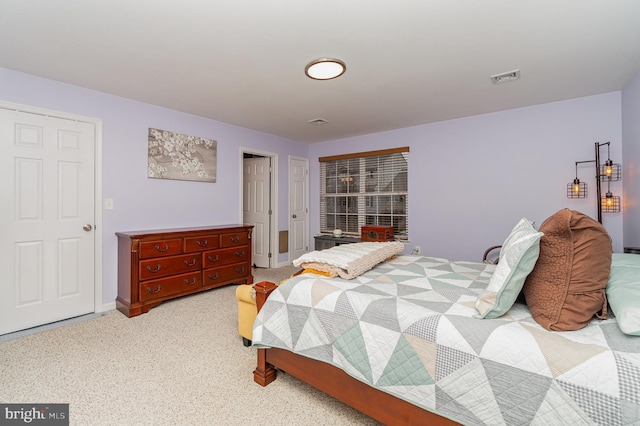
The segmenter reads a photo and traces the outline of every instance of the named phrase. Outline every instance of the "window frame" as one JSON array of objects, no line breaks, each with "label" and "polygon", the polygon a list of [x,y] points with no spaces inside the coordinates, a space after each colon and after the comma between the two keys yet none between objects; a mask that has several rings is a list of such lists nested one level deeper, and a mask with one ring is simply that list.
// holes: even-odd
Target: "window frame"
[{"label": "window frame", "polygon": [[[409,147],[346,154],[319,158],[320,166],[320,234],[331,234],[335,228],[341,229],[344,235],[360,236],[361,227],[369,225],[377,226],[394,226],[395,237],[400,240],[407,241],[409,229],[408,210],[408,160]],[[381,172],[379,166],[371,173],[371,165],[377,161],[379,165],[388,165],[389,169]],[[389,212],[383,213],[370,211],[374,203],[377,210],[382,205],[388,208]],[[385,191],[380,190],[380,184],[386,182]],[[372,188],[367,192],[367,183]],[[377,179],[374,184],[371,179]],[[379,202],[385,199],[389,202]]]}]

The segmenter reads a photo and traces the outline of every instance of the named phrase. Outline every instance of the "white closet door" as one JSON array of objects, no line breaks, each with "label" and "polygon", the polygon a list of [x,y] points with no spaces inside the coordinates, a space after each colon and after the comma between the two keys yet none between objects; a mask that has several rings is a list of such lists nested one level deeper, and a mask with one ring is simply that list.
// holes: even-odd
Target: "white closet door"
[{"label": "white closet door", "polygon": [[243,224],[255,226],[252,233],[252,259],[255,266],[268,268],[271,266],[269,252],[270,245],[271,213],[271,191],[270,187],[271,177],[271,159],[267,157],[259,157],[255,158],[247,158],[243,160],[244,167],[243,182]]},{"label": "white closet door", "polygon": [[0,335],[85,314],[95,312],[94,253],[94,213],[95,124],[0,108],[0,184],[2,202],[0,206],[0,305]]}]

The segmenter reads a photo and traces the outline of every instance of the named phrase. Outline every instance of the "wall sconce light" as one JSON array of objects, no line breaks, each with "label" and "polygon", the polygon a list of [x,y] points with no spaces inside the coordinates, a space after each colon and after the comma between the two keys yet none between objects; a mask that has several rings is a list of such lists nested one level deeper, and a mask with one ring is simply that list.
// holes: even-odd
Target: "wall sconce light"
[{"label": "wall sconce light", "polygon": [[615,196],[611,193],[610,188],[610,182],[608,182],[608,188],[606,193],[604,197],[601,197],[601,206],[602,212],[607,213],[611,213],[620,212],[621,204],[619,196]]},{"label": "wall sconce light", "polygon": [[[621,197],[613,195],[610,189],[610,185],[611,181],[617,181],[621,180],[621,165],[612,162],[610,158],[610,142],[602,143],[595,142],[595,160],[579,161],[575,162],[576,168],[576,176],[572,183],[567,184],[567,198],[587,198],[587,184],[579,180],[577,172],[577,166],[581,163],[595,163],[596,173],[597,207],[598,221],[602,224],[602,213],[613,213],[621,211]],[[606,144],[608,151],[608,158],[604,164],[600,164],[600,148]],[[601,194],[601,182],[607,182],[607,191],[604,197]]]},{"label": "wall sconce light", "polygon": [[617,163],[613,163],[610,157],[610,152],[609,145],[607,145],[608,152],[607,161],[601,166],[600,171],[600,181],[621,181],[621,165]]},{"label": "wall sconce light", "polygon": [[577,167],[580,162],[576,162],[576,176],[572,183],[567,183],[567,198],[587,198],[587,189],[588,187],[586,182],[581,182],[577,174]]},{"label": "wall sconce light", "polygon": [[621,208],[620,205],[621,201],[619,196],[613,196],[612,192],[607,192],[606,196],[601,198],[602,212],[607,213],[611,213],[620,212]]}]

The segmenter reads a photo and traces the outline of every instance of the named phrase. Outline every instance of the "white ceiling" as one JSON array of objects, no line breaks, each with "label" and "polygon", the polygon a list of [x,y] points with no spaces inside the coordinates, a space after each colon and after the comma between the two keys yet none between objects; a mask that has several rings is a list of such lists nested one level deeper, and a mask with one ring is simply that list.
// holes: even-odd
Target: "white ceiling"
[{"label": "white ceiling", "polygon": [[[225,122],[298,141],[312,143],[513,108],[621,90],[640,68],[640,0],[277,0],[0,0],[0,66]],[[313,59],[329,56],[346,61],[348,71],[340,78],[328,81],[314,81],[304,76],[305,65]],[[490,75],[515,70],[520,69],[522,79],[498,85],[491,84]],[[330,121],[323,126],[307,123],[317,117]]]}]

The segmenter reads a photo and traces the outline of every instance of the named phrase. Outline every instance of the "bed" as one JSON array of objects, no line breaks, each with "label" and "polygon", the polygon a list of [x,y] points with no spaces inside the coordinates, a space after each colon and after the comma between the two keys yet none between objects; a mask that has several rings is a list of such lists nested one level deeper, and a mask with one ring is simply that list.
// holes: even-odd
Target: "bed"
[{"label": "bed", "polygon": [[[508,299],[506,306],[494,301],[488,312],[482,306],[509,256],[505,254],[497,265],[400,254],[351,279],[327,276],[322,271],[297,275],[278,286],[264,281],[255,285],[259,313],[254,326],[253,343],[258,349],[258,363],[253,379],[264,387],[274,380],[278,369],[297,377],[385,424],[460,424],[471,425],[568,424],[624,425],[640,422],[640,329],[633,299],[640,277],[639,255],[609,254],[605,287],[617,319],[604,308],[591,313],[570,331],[553,331],[573,322],[559,314],[551,324],[538,316],[531,292],[526,304],[517,299],[521,288],[526,289],[547,246],[559,247],[548,225],[545,242],[543,227],[529,232],[527,248],[518,251],[517,261],[526,260],[532,266],[521,271],[510,268],[509,277],[521,281],[513,291],[500,288],[498,298]],[[584,247],[575,247],[582,217],[576,218],[575,212],[563,212],[561,221],[570,220],[572,245],[571,264],[575,276],[575,260],[583,261]],[[546,250],[555,274],[559,269],[557,252]],[[587,258],[587,274],[598,275],[593,266],[594,260]],[[599,306],[591,293],[587,305]],[[514,244],[511,233],[505,242],[507,248]]]}]

